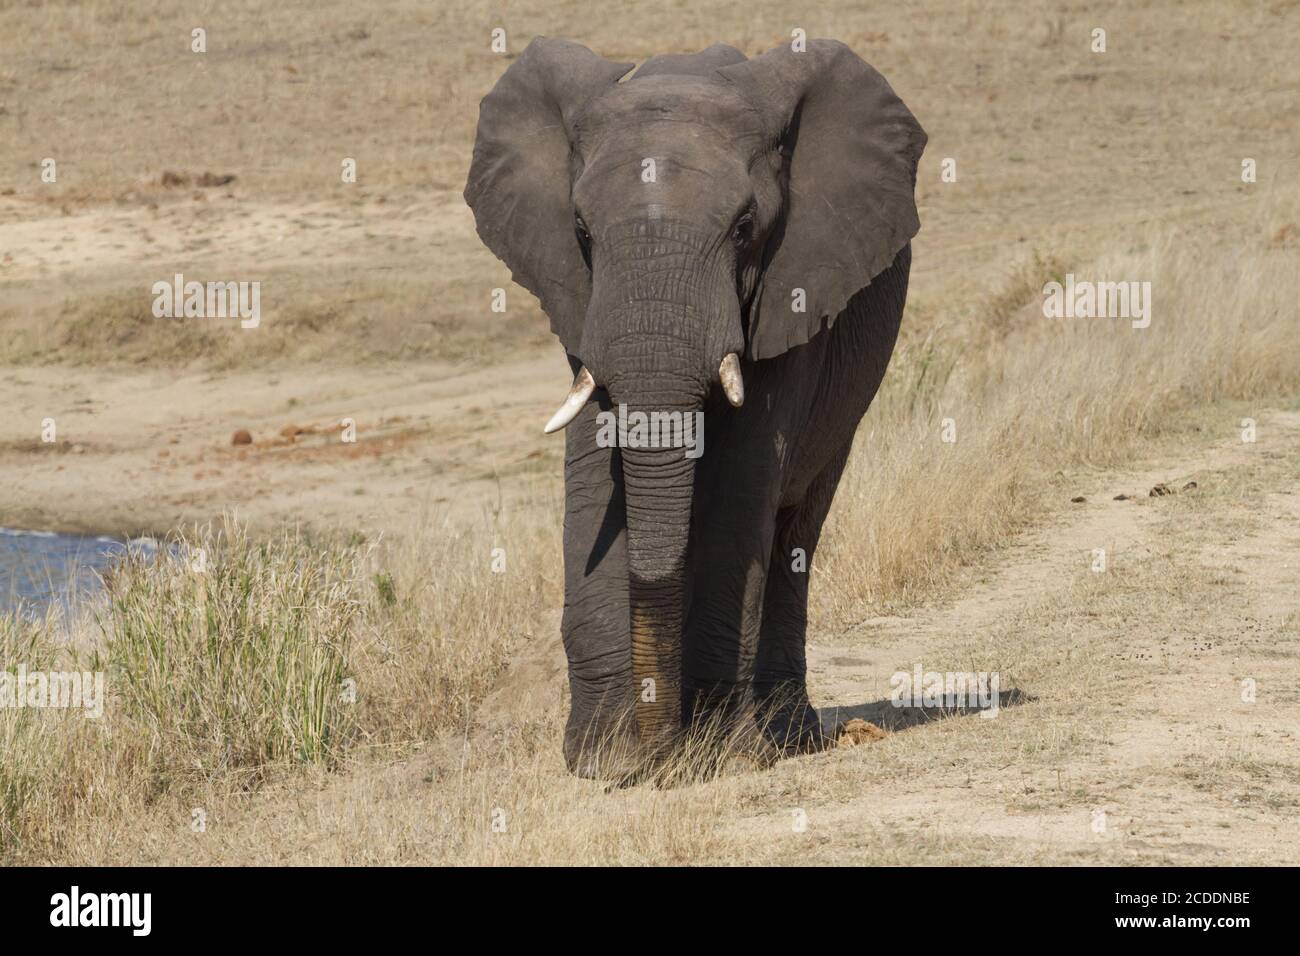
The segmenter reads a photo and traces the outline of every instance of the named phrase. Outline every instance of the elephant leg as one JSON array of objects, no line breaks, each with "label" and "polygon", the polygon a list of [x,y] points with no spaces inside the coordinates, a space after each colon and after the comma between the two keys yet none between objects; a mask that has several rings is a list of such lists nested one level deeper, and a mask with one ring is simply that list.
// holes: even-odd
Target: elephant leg
[{"label": "elephant leg", "polygon": [[753,676],[760,631],[764,591],[774,530],[776,509],[771,490],[760,485],[751,493],[733,487],[730,493],[711,493],[707,486],[698,497],[705,505],[697,505],[696,535],[691,556],[691,589],[683,654],[684,709],[698,728],[705,725],[725,731],[729,751],[747,753],[761,763],[777,756],[760,734],[755,734]]},{"label": "elephant leg", "polygon": [[561,631],[568,661],[571,707],[564,738],[564,753],[569,769],[581,777],[611,779],[624,776],[635,755],[634,694],[630,642],[627,558],[622,469],[618,448],[599,448],[596,441],[597,412],[610,409],[606,393],[598,392],[566,430],[564,546],[565,598]]},{"label": "elephant leg", "polygon": [[819,749],[825,745],[818,716],[809,699],[806,681],[806,653],[807,607],[811,564],[822,528],[851,447],[851,440],[812,481],[802,501],[779,512],[765,590],[754,680],[754,688],[759,722],[770,740],[785,752],[806,752]]}]

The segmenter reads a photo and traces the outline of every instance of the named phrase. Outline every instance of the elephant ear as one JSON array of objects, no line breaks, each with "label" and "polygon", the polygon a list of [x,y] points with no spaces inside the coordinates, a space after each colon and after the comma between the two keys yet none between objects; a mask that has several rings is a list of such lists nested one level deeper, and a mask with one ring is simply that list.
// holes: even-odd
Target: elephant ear
[{"label": "elephant ear", "polygon": [[477,231],[486,246],[508,266],[515,281],[537,296],[556,334],[571,353],[579,347],[591,281],[575,236],[571,204],[570,155],[573,118],[589,100],[618,81],[633,65],[612,62],[571,41],[541,37],[534,39],[481,102],[475,145],[464,198],[474,213]]},{"label": "elephant ear", "polygon": [[[920,229],[914,194],[917,166],[927,134],[880,74],[839,41],[812,39],[801,53],[785,45],[749,60],[719,69],[763,115],[775,142],[781,142],[788,178],[785,210],[765,253],[766,266],[748,316],[749,355],[755,359],[769,358],[804,343],[833,322],[852,297],[892,263],[898,253]],[[803,313],[796,290],[803,291]]]}]

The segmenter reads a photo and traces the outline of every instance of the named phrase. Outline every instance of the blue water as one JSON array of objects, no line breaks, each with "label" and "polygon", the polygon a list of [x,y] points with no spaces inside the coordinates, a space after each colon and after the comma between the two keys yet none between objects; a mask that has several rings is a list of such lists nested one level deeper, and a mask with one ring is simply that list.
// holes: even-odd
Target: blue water
[{"label": "blue water", "polygon": [[151,554],[157,545],[150,539],[136,539],[130,543],[109,537],[72,535],[0,528],[0,615],[15,613],[41,615],[53,604],[67,605],[94,594],[102,588],[101,573],[130,551],[139,549]]}]

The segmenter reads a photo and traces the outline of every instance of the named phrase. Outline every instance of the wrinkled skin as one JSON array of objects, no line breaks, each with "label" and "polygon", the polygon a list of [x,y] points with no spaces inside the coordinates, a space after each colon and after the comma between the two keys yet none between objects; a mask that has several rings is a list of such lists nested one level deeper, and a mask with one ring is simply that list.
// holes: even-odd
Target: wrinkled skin
[{"label": "wrinkled skin", "polygon": [[[884,375],[902,318],[916,218],[911,190],[925,134],[877,73],[839,43],[814,40],[803,54],[781,48],[749,61],[729,47],[653,59],[621,84],[629,65],[610,63],[567,41],[536,40],[484,100],[467,195],[483,239],[540,298],[576,372],[584,365],[599,386],[566,429],[563,634],[573,698],[563,749],[570,769],[583,776],[619,779],[664,757],[693,719],[718,718],[759,761],[824,742],[806,690],[805,640],[809,566],[857,427]],[[596,416],[621,404],[631,411],[704,411],[704,455],[695,461],[678,448],[600,447]],[[729,352],[742,356],[744,405],[733,408],[719,386],[719,364]]]}]

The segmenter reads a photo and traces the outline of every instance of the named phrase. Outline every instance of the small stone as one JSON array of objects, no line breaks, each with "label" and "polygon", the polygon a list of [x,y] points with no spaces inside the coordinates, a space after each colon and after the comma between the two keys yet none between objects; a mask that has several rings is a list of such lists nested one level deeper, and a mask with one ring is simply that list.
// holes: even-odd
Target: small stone
[{"label": "small stone", "polygon": [[1086,502],[1086,497],[1079,495],[1081,496],[1075,496],[1070,499],[1072,503],[1082,503]]},{"label": "small stone", "polygon": [[197,186],[207,188],[227,185],[235,180],[236,176],[232,174],[216,174],[209,172],[205,172],[195,180]]},{"label": "small stone", "polygon": [[231,444],[236,446],[243,445],[251,445],[253,440],[250,432],[246,429],[239,429],[232,434]]}]

